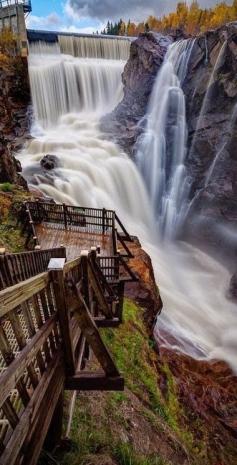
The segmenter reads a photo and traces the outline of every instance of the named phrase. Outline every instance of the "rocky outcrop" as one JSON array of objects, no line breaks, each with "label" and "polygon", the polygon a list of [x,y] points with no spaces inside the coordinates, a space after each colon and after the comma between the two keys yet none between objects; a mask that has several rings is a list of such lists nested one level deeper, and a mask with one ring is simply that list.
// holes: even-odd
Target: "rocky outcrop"
[{"label": "rocky outcrop", "polygon": [[60,162],[57,156],[56,155],[48,154],[41,159],[40,164],[43,169],[46,170],[50,171],[60,166]]},{"label": "rocky outcrop", "polygon": [[[237,225],[237,153],[236,149],[237,135],[237,60],[237,24],[230,24],[220,29],[208,32],[195,40],[184,86],[184,92],[186,96],[188,132],[188,152],[186,162],[187,169],[191,183],[192,212],[195,216],[188,225],[191,235],[198,236],[216,247],[223,248],[226,252],[234,247],[237,251],[237,240],[229,234],[225,228],[230,226],[235,229]],[[197,213],[200,219],[197,224]]]},{"label": "rocky outcrop", "polygon": [[[199,36],[194,40],[183,88],[186,99],[188,134],[188,145],[186,159],[186,165],[188,177],[190,184],[190,196],[191,206],[184,230],[187,239],[203,245],[212,246],[214,251],[220,251],[226,257],[236,259],[237,249],[237,240],[235,232],[237,224],[237,153],[236,149],[237,135],[237,25],[233,23],[214,31],[210,31]],[[163,62],[168,45],[177,37],[157,35],[150,33],[142,34],[132,43],[130,57],[123,74],[124,94],[123,100],[113,112],[102,120],[102,130],[115,139],[118,143],[130,156],[134,156],[136,142],[145,125],[145,117],[151,92],[156,75]]]},{"label": "rocky outcrop", "polygon": [[28,71],[27,62],[20,58],[10,58],[1,63],[0,69],[0,183],[8,182],[13,184],[17,184],[26,187],[26,183],[19,173],[21,172],[21,164],[14,158],[14,153],[19,150],[28,134],[30,119],[30,112],[29,108],[30,96],[28,77]]},{"label": "rocky outcrop", "polygon": [[162,63],[169,44],[172,42],[172,38],[168,36],[164,36],[160,34],[146,33],[140,35],[138,39],[131,43],[130,57],[125,67],[122,77],[124,88],[124,97],[122,101],[112,113],[103,119],[101,125],[104,132],[111,135],[128,154],[132,155],[133,151],[133,146],[142,130],[143,123],[142,119],[146,113],[147,108],[154,81],[158,71]]}]

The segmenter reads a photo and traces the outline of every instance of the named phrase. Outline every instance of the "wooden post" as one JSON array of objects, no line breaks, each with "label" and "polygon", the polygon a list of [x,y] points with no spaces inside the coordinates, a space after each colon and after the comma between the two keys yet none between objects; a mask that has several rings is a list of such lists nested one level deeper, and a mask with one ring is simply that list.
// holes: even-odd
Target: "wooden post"
[{"label": "wooden post", "polygon": [[66,207],[65,203],[63,203],[63,207],[64,221],[65,229],[67,229],[67,205]]},{"label": "wooden post", "polygon": [[64,395],[64,390],[62,390],[59,397],[57,404],[54,411],[53,415],[47,435],[45,442],[45,446],[46,450],[51,451],[59,444],[62,437],[63,423],[63,417]]},{"label": "wooden post", "polygon": [[105,220],[106,212],[105,208],[103,208],[102,213],[102,230],[104,236],[105,230]]},{"label": "wooden post", "polygon": [[82,250],[81,253],[81,263],[82,275],[83,287],[83,291],[84,299],[88,308],[90,308],[90,301],[89,288],[88,269],[88,258],[89,252],[86,250]]},{"label": "wooden post", "polygon": [[48,269],[52,275],[52,279],[53,283],[54,293],[58,314],[60,329],[64,351],[65,363],[67,374],[73,374],[75,371],[75,367],[74,356],[72,348],[72,344],[70,332],[69,319],[69,313],[67,305],[65,290],[64,281],[64,274],[63,270],[65,262],[65,258],[60,258],[58,259],[51,259],[48,266]]},{"label": "wooden post", "polygon": [[93,263],[96,261],[97,252],[97,248],[95,247],[91,247],[91,250],[90,257]]},{"label": "wooden post", "polygon": [[124,295],[124,289],[125,285],[124,281],[120,281],[118,285],[118,294],[119,298],[118,309],[117,315],[114,316],[118,317],[120,322],[122,323],[123,319],[123,313]]},{"label": "wooden post", "polygon": [[39,199],[36,199],[36,203],[37,213],[38,221],[39,223],[43,220],[40,218],[40,210]]}]

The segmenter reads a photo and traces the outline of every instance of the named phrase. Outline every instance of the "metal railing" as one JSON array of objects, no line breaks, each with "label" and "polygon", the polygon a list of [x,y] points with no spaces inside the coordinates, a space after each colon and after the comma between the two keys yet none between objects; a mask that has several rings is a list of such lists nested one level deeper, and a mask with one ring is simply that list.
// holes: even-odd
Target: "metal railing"
[{"label": "metal railing", "polygon": [[16,5],[23,5],[24,11],[26,12],[30,12],[32,11],[32,7],[31,0],[0,0],[0,8],[10,7]]}]

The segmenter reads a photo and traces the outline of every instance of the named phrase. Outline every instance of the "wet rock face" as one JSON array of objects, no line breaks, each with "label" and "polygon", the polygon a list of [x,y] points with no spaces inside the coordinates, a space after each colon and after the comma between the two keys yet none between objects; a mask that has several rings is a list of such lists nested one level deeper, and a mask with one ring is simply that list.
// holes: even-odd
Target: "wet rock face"
[{"label": "wet rock face", "polygon": [[168,47],[172,40],[169,36],[162,36],[161,34],[145,33],[140,35],[139,38],[131,44],[130,57],[126,65],[122,76],[124,88],[124,97],[122,101],[113,112],[102,119],[102,130],[116,139],[119,144],[125,151],[131,155],[133,154],[133,147],[142,129],[142,119],[146,113],[149,100],[155,78],[162,63]]},{"label": "wet rock face", "polygon": [[[184,232],[188,239],[211,246],[216,251],[221,249],[225,252],[237,250],[237,239],[230,241],[224,231],[230,227],[237,228],[237,67],[237,24],[230,24],[217,30],[208,32],[196,38],[193,47],[186,77],[183,86],[186,102],[188,133],[188,143],[186,161],[187,172],[190,183],[190,198],[193,202]],[[119,144],[130,156],[134,157],[136,149],[136,142],[145,125],[145,117],[154,81],[161,66],[168,47],[177,37],[164,36],[149,33],[140,35],[138,39],[132,43],[130,55],[123,74],[124,94],[123,100],[113,112],[102,120],[102,130],[115,139]],[[219,229],[215,225],[222,225]]]},{"label": "wet rock face", "polygon": [[28,78],[28,69],[27,62],[19,58],[15,58],[6,63],[0,65],[0,183],[8,182],[26,187],[26,183],[20,174],[21,170],[20,162],[15,159],[14,153],[21,148],[28,134],[31,117],[29,108],[30,98],[30,94]]},{"label": "wet rock face", "polygon": [[[205,220],[201,222],[202,227],[197,229],[191,220],[189,225],[191,234],[198,235],[206,241],[212,242],[209,231],[210,221],[214,224],[237,227],[237,152],[236,148],[237,132],[237,27],[233,23],[223,28],[205,34],[197,38],[194,45],[188,71],[183,90],[186,96],[188,132],[188,150],[186,164],[191,186],[191,198],[195,199],[192,206],[193,215],[199,214]],[[224,246],[225,237],[217,234],[215,241]],[[232,247],[237,250],[237,240]]]},{"label": "wet rock face", "polygon": [[231,279],[229,288],[228,293],[228,297],[231,299],[236,301],[237,303],[237,270],[236,272],[232,277]]}]

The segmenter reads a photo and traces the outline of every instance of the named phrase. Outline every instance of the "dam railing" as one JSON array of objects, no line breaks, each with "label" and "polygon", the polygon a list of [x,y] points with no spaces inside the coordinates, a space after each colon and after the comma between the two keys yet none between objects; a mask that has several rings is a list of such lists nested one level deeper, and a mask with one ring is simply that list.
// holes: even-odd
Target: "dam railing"
[{"label": "dam railing", "polygon": [[[125,282],[138,280],[130,269],[126,258],[120,256],[118,252],[112,256],[101,256],[98,248],[92,247],[90,251],[82,250],[74,260],[66,261],[67,249],[60,247],[47,250],[36,250],[19,254],[1,254],[0,259],[0,275],[2,291],[0,289],[0,463],[6,465],[36,465],[42,448],[56,443],[62,435],[63,394],[65,389],[69,391],[124,390],[124,381],[101,337],[100,328],[116,328],[122,321]],[[34,203],[25,204],[20,213],[21,221],[25,210],[23,226],[27,222],[36,222],[44,220],[47,212],[47,219],[66,228],[69,239],[73,228],[85,227],[83,214],[91,227],[105,224],[112,233],[116,216],[114,212],[107,210],[107,221],[103,211],[72,208],[67,211],[67,224],[65,224],[65,208],[40,204]],[[37,225],[30,223],[32,234],[36,233]],[[80,237],[80,229],[75,233]]]}]

